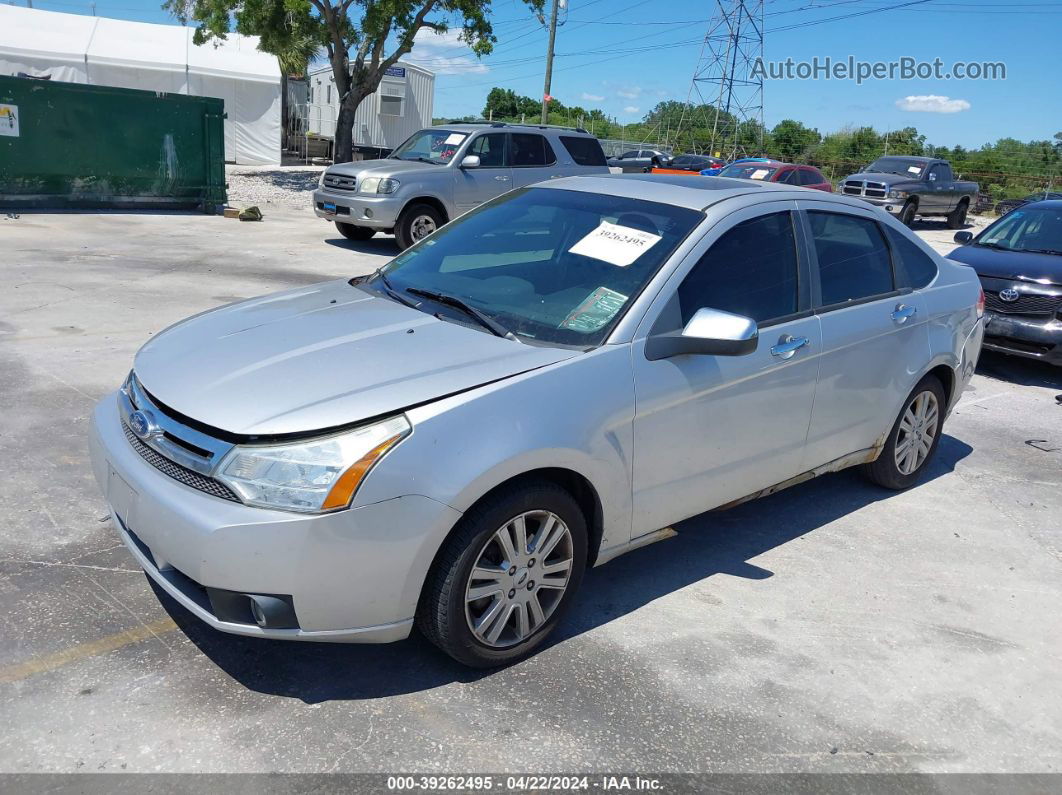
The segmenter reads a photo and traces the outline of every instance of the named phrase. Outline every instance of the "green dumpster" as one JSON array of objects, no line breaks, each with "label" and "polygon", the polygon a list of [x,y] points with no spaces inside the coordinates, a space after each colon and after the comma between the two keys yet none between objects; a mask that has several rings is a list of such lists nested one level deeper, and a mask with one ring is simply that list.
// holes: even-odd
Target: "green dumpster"
[{"label": "green dumpster", "polygon": [[224,162],[224,105],[221,99],[15,77],[0,76],[0,208],[197,208],[213,213],[226,202]]}]

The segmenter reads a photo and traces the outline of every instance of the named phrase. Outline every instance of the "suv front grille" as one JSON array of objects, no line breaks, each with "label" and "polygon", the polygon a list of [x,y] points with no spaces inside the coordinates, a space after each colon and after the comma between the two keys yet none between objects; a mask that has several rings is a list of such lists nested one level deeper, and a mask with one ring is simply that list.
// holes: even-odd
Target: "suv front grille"
[{"label": "suv front grille", "polygon": [[349,191],[355,191],[357,186],[356,178],[339,175],[325,174],[323,181],[323,186],[334,190]]},{"label": "suv front grille", "polygon": [[1001,299],[998,292],[985,290],[986,309],[1001,314],[1050,316],[1062,307],[1062,296],[1055,296],[1036,294],[1020,294],[1016,301],[1006,302]]},{"label": "suv front grille", "polygon": [[886,198],[888,187],[885,183],[853,180],[847,180],[842,185],[842,192],[847,195],[864,196],[874,198]]},{"label": "suv front grille", "polygon": [[164,474],[186,485],[213,496],[240,503],[238,496],[224,484],[195,472],[180,465],[165,457],[150,447],[135,435],[123,419],[122,424],[124,434],[133,448],[145,461]]}]

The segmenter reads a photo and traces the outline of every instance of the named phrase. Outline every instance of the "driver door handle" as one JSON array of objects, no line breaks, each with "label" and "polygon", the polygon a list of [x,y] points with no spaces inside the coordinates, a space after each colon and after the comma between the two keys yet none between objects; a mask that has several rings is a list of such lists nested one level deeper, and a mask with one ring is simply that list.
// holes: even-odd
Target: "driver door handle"
[{"label": "driver door handle", "polygon": [[784,360],[792,358],[799,349],[810,344],[808,337],[796,337],[789,335],[783,335],[779,340],[778,344],[770,348],[770,353],[774,356]]},{"label": "driver door handle", "polygon": [[891,318],[897,323],[902,324],[915,315],[917,311],[917,308],[913,306],[909,306],[901,303],[897,305],[895,309],[891,314]]},{"label": "driver door handle", "polygon": [[510,177],[503,175],[497,175],[493,178],[498,181],[509,181]]}]

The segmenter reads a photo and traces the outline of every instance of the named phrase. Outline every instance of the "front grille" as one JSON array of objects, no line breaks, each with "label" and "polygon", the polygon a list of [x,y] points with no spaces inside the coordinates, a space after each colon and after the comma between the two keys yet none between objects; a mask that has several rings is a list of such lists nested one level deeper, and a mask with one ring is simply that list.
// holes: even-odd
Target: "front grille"
[{"label": "front grille", "polygon": [[1030,354],[1037,356],[1043,356],[1049,354],[1056,346],[1052,344],[1036,343],[1008,337],[995,336],[986,334],[985,339],[985,344],[991,346],[1008,350]]},{"label": "front grille", "polygon": [[1045,316],[1050,316],[1062,308],[1062,296],[1055,296],[1024,293],[1019,296],[1017,300],[1011,302],[1003,301],[999,296],[998,292],[985,291],[985,297],[986,309],[1001,314]]},{"label": "front grille", "polygon": [[843,193],[851,195],[862,195],[863,189],[863,183],[855,181],[845,181],[842,188]]},{"label": "front grille", "polygon": [[135,451],[148,463],[164,474],[186,485],[216,497],[235,502],[240,502],[238,496],[227,486],[184,467],[165,457],[146,444],[134,434],[124,421],[122,423],[124,434]]},{"label": "front grille", "polygon": [[842,193],[849,195],[864,196],[872,198],[883,198],[887,197],[888,187],[885,183],[851,180],[847,180],[842,185]]},{"label": "front grille", "polygon": [[334,190],[349,191],[355,191],[357,185],[356,178],[339,175],[326,174],[323,180],[323,185]]}]

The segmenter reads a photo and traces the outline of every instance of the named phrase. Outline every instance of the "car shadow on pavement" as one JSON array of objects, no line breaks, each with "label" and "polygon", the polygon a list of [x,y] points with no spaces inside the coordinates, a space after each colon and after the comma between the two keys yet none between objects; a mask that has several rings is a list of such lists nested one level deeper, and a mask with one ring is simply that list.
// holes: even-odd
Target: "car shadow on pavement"
[{"label": "car shadow on pavement", "polygon": [[[546,646],[557,645],[685,587],[720,574],[762,581],[774,574],[748,561],[870,504],[896,495],[870,484],[852,469],[817,479],[725,511],[709,512],[676,525],[677,537],[628,553],[612,562],[588,572],[574,605]],[[493,672],[469,669],[443,655],[416,632],[407,640],[388,645],[358,645],[273,641],[230,635],[213,630],[185,610],[148,579],[164,607],[185,634],[216,665],[250,690],[315,703],[332,700],[363,700],[421,691],[454,682],[471,683]],[[950,472],[973,448],[946,433],[921,484]]]},{"label": "car shadow on pavement", "polygon": [[993,379],[1026,386],[1035,386],[1062,390],[1062,367],[1044,362],[983,349],[978,361],[977,374]]},{"label": "car shadow on pavement", "polygon": [[386,236],[378,235],[366,241],[353,241],[342,237],[326,238],[324,242],[329,245],[339,248],[365,254],[373,254],[385,256],[392,258],[399,254],[400,250],[393,236]]}]

